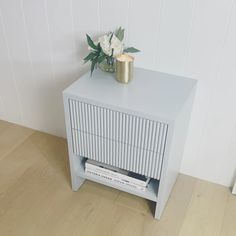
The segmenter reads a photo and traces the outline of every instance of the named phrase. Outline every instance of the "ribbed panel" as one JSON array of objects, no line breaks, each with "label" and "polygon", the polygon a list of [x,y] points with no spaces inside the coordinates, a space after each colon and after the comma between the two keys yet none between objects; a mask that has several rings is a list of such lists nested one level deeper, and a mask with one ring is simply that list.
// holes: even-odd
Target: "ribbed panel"
[{"label": "ribbed panel", "polygon": [[75,154],[86,157],[108,164],[154,178],[159,179],[164,151],[168,125],[166,124],[146,119],[132,115],[85,103],[73,100],[69,100],[70,112],[72,129],[73,149]]}]

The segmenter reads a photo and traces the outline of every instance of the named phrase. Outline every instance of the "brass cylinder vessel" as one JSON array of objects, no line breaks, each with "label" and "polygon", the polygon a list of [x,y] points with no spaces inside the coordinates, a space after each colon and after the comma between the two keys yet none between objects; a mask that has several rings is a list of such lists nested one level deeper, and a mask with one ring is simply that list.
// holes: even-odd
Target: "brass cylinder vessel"
[{"label": "brass cylinder vessel", "polygon": [[130,82],[133,78],[133,68],[134,58],[131,56],[126,54],[122,54],[116,57],[116,79],[118,82],[126,84]]}]

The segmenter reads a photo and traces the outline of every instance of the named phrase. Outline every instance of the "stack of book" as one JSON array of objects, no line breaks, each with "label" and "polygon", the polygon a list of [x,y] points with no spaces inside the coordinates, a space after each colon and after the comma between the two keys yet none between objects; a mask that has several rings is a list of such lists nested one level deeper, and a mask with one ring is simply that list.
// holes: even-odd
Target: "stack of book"
[{"label": "stack of book", "polygon": [[85,173],[88,174],[99,177],[105,180],[120,184],[130,188],[138,190],[145,191],[150,180],[150,178],[131,172],[118,168],[108,165],[94,161],[95,160],[88,159],[85,163]]}]

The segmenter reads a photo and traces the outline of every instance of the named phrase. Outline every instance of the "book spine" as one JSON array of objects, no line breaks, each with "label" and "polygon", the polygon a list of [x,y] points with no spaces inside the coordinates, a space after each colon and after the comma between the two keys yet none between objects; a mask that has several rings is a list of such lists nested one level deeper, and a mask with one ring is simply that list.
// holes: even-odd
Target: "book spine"
[{"label": "book spine", "polygon": [[101,168],[101,167],[89,164],[86,164],[85,167],[85,169],[89,169],[102,173],[107,174],[111,176],[118,177],[117,172],[109,170],[105,168]]},{"label": "book spine", "polygon": [[86,164],[87,164],[97,167],[101,167],[101,166],[112,171],[113,171],[123,174],[128,174],[128,171],[121,169],[117,167],[112,166],[102,163],[100,163],[90,159],[91,160],[86,161],[85,165]]},{"label": "book spine", "polygon": [[[121,173],[117,172],[104,168],[102,168],[99,166],[94,165],[89,163],[85,163],[85,169],[88,168],[98,171],[102,171],[100,172],[105,173],[107,174],[124,180],[125,181],[142,186],[142,187],[146,187],[148,183],[144,181],[140,180],[134,178]],[[125,172],[128,174],[128,171]]]},{"label": "book spine", "polygon": [[104,170],[108,170],[108,171],[121,174],[126,175],[128,174],[128,171],[118,169],[117,167],[117,169],[113,168],[109,168],[105,166],[102,167],[98,165],[96,165],[89,163],[86,162],[85,165],[85,167],[96,168],[98,168]]},{"label": "book spine", "polygon": [[86,165],[85,166],[85,170],[88,169],[90,170],[98,173],[107,175],[113,178],[115,178],[121,180],[122,182],[126,182],[127,184],[134,185],[139,185],[137,186],[146,188],[147,184],[146,182],[140,181],[128,176],[112,171],[108,170],[109,169],[101,168],[101,167],[88,164]]},{"label": "book spine", "polygon": [[87,169],[85,172],[88,174],[98,177],[99,177],[105,180],[112,182],[117,183],[126,187],[128,187],[136,190],[145,191],[146,189],[146,187],[144,187],[137,185],[125,182],[120,179],[114,177],[108,176],[105,174],[101,173],[97,173],[97,172],[90,169]]},{"label": "book spine", "polygon": [[146,187],[148,183],[134,178],[128,176],[108,169],[99,167],[89,163],[85,163],[85,169],[88,168],[93,169],[95,171],[102,172],[100,173],[105,173],[112,176],[123,180],[133,184],[136,184],[142,187]]}]

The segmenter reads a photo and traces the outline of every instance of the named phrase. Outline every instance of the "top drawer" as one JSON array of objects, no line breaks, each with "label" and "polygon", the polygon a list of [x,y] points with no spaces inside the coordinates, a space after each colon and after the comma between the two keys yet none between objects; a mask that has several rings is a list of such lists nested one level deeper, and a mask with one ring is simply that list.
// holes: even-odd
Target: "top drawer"
[{"label": "top drawer", "polygon": [[72,129],[78,130],[86,133],[95,135],[103,138],[122,143],[135,147],[154,152],[160,154],[164,154],[164,149],[168,126],[167,124],[147,119],[133,115],[117,111],[94,105],[70,99],[69,98],[69,103],[71,123]]}]

